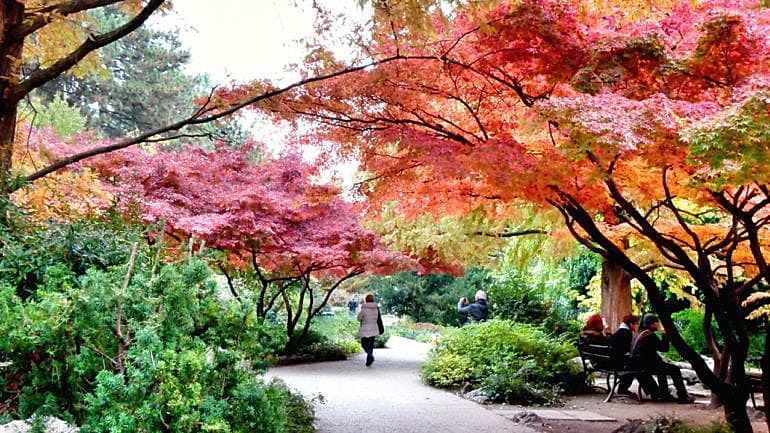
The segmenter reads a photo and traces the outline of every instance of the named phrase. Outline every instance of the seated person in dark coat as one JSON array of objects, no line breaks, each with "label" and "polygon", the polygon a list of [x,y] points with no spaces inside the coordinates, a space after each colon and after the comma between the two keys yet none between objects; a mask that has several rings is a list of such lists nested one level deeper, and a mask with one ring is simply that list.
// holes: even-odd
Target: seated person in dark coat
[{"label": "seated person in dark coat", "polygon": [[[638,380],[644,391],[652,396],[653,400],[666,401],[676,401],[680,403],[690,403],[694,400],[689,396],[679,368],[675,365],[664,362],[658,353],[668,351],[669,344],[665,329],[661,327],[658,317],[653,314],[646,314],[642,320],[642,330],[633,345],[630,361],[630,368],[645,371],[638,375]],[[677,399],[673,398],[668,389],[667,376],[671,376],[677,391]],[[656,333],[659,329],[663,333],[662,338],[658,337]],[[653,379],[652,374],[658,375],[658,383]]]},{"label": "seated person in dark coat", "polygon": [[580,334],[580,345],[597,345],[608,346],[608,337],[602,316],[597,313],[589,316],[583,329]]},{"label": "seated person in dark coat", "polygon": [[[639,323],[639,317],[634,315],[626,315],[623,319],[621,324],[614,334],[610,336],[608,341],[612,352],[612,366],[621,370],[624,366],[626,355],[631,352],[634,334]],[[627,374],[620,377],[618,392],[620,394],[631,395],[629,389],[634,379],[634,375]]]}]

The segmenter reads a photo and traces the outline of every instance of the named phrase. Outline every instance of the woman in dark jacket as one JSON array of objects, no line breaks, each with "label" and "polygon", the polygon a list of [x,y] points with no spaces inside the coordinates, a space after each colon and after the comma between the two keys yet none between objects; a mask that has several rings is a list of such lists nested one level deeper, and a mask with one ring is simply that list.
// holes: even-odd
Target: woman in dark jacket
[{"label": "woman in dark jacket", "polygon": [[[634,315],[627,315],[623,317],[622,322],[618,329],[609,338],[608,342],[611,349],[612,357],[611,363],[614,368],[623,368],[625,363],[626,357],[631,351],[634,334],[639,323],[639,317]],[[626,374],[621,376],[618,390],[618,394],[625,395],[631,395],[629,389],[632,384],[635,377],[634,375]]]}]

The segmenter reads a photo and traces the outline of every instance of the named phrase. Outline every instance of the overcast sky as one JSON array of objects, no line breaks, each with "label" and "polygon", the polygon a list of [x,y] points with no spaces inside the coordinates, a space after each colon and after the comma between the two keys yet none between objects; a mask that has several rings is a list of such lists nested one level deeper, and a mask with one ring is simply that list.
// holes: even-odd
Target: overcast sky
[{"label": "overcast sky", "polygon": [[[183,41],[192,54],[191,72],[209,74],[215,83],[221,84],[232,80],[241,82],[259,78],[269,78],[282,83],[292,82],[298,76],[285,72],[286,65],[299,62],[305,54],[295,41],[312,35],[314,14],[309,0],[182,0],[174,2],[174,11],[160,20],[160,25],[180,27]],[[326,0],[321,2],[336,12],[343,13],[350,19],[361,21],[365,16],[355,0]]]},{"label": "overcast sky", "polygon": [[[191,53],[190,74],[209,74],[213,84],[218,85],[268,78],[277,83],[285,85],[298,80],[298,75],[286,70],[287,65],[300,62],[306,52],[296,40],[312,36],[315,12],[310,7],[311,0],[177,0],[171,13],[153,21],[149,25],[167,28],[179,28],[183,43]],[[256,140],[265,143],[274,151],[280,151],[285,136],[294,133],[288,128],[258,122],[251,130]],[[364,22],[367,13],[359,8],[356,0],[316,0],[335,13],[343,13],[351,23]],[[324,177],[335,176],[341,179],[345,187],[351,187],[356,170],[357,163],[349,161],[332,166]],[[302,153],[310,160],[321,150],[307,148]]]}]

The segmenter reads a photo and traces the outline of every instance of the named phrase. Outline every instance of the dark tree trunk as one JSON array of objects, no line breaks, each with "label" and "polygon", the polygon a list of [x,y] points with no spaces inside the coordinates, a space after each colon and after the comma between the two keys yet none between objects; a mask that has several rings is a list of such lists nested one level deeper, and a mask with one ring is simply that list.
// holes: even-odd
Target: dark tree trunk
[{"label": "dark tree trunk", "polygon": [[[730,361],[730,355],[731,351],[729,346],[724,347],[720,347],[713,331],[713,308],[708,302],[705,307],[704,320],[704,334],[706,342],[714,362],[714,373],[720,381],[726,381],[728,374],[728,369]],[[720,407],[722,404],[717,394],[712,392],[710,407],[715,408]]]},{"label": "dark tree trunk", "polygon": [[12,87],[20,78],[21,59],[23,48],[23,40],[13,40],[10,36],[11,29],[22,23],[24,14],[24,5],[16,0],[0,0],[0,183],[0,191],[4,195],[9,191],[8,184],[11,172],[11,161],[16,132],[18,101],[11,98],[10,91]]},{"label": "dark tree trunk", "polygon": [[765,325],[765,341],[763,355],[761,360],[762,380],[763,409],[765,416],[765,420],[768,427],[768,431],[770,431],[770,355],[770,323]]},{"label": "dark tree trunk", "polygon": [[615,330],[620,324],[624,316],[630,314],[632,309],[631,282],[631,277],[621,266],[609,260],[605,260],[602,265],[601,304],[601,313],[611,330]]},{"label": "dark tree trunk", "polygon": [[723,398],[722,402],[724,406],[725,418],[727,422],[733,429],[734,433],[753,433],[753,429],[746,407],[746,399],[742,398],[741,399],[737,394],[734,399],[727,399]]},{"label": "dark tree trunk", "polygon": [[[706,298],[706,302],[711,304],[718,324],[730,353],[730,367],[727,381],[720,380],[717,376],[696,351],[684,340],[672,318],[661,289],[648,273],[627,256],[623,249],[605,235],[597,226],[593,217],[570,196],[562,192],[566,204],[552,203],[565,215],[568,226],[572,228],[576,222],[594,243],[586,241],[588,247],[604,249],[603,255],[622,267],[643,285],[654,310],[658,313],[661,323],[668,332],[669,339],[681,356],[689,362],[703,383],[720,398],[724,406],[726,420],[737,433],[752,433],[752,428],[745,405],[748,398],[748,392],[743,366],[745,361],[748,342],[744,318],[736,296],[730,296],[732,287],[717,291],[714,287],[710,271],[707,266],[702,270],[694,266],[683,250],[657,233],[654,228],[645,220],[633,206],[619,194],[614,184],[608,183],[611,191],[625,210],[641,224],[643,233],[654,241],[663,242],[661,249],[669,248],[690,266],[689,272]],[[584,238],[577,234],[579,240]]]}]

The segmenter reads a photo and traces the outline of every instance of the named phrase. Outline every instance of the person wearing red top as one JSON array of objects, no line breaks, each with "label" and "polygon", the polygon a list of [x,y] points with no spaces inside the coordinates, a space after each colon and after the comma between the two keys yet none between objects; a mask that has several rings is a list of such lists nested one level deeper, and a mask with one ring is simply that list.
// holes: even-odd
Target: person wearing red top
[{"label": "person wearing red top", "polygon": [[607,328],[601,315],[597,313],[589,316],[583,329],[580,334],[580,344],[587,345],[608,345],[608,340],[609,336],[607,333]]}]

